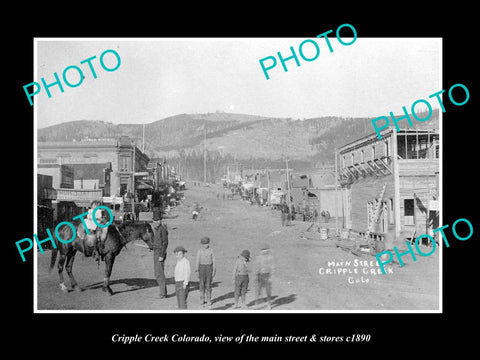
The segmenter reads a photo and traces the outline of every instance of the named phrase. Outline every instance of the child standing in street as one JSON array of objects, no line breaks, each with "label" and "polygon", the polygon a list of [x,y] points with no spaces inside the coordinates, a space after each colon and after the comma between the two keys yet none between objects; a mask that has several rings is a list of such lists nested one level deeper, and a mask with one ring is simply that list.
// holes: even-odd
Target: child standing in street
[{"label": "child standing in street", "polygon": [[255,272],[256,276],[257,288],[256,305],[258,305],[261,293],[263,288],[267,289],[266,290],[267,300],[267,307],[270,311],[271,307],[271,295],[272,285],[271,278],[274,272],[274,262],[272,254],[268,245],[266,244],[261,247],[260,254],[256,257],[255,262]]},{"label": "child standing in street", "polygon": [[[94,234],[93,249],[93,257],[96,261],[100,261],[100,255],[102,246],[103,234],[107,230],[97,226],[97,223],[102,224],[102,212],[100,211],[95,212],[96,208],[101,205],[101,202],[97,200],[93,200],[91,203],[90,208],[87,212],[87,216],[84,221],[87,228],[90,234]],[[93,218],[95,213],[95,219]]]},{"label": "child standing in street", "polygon": [[200,302],[202,307],[207,305],[210,310],[211,307],[212,281],[216,271],[215,258],[212,250],[210,247],[210,237],[203,237],[201,240],[201,248],[198,250],[196,258],[196,270],[199,276],[199,282]]},{"label": "child standing in street", "polygon": [[177,260],[174,272],[175,285],[178,309],[187,309],[187,300],[189,289],[189,283],[191,271],[190,266],[190,261],[184,256],[187,251],[183,246],[177,246],[174,250]]},{"label": "child standing in street", "polygon": [[244,310],[247,308],[246,303],[246,293],[248,288],[249,278],[248,274],[249,272],[249,268],[250,252],[247,250],[243,250],[240,255],[237,259],[234,266],[233,273],[234,290],[235,302],[234,308],[239,308],[239,300],[241,297],[241,306]]}]

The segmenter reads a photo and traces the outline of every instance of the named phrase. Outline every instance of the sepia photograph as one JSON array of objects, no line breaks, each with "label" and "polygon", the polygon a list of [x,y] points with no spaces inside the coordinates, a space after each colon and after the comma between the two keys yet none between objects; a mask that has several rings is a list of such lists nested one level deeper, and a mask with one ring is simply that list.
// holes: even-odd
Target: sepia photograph
[{"label": "sepia photograph", "polygon": [[[34,38],[34,79],[24,86],[26,107],[34,104],[34,226],[37,242],[28,250],[26,244],[16,244],[21,255],[33,251],[34,313],[404,313],[442,313],[442,299],[442,224],[442,119],[445,102],[458,104],[465,100],[465,88],[442,83],[442,37],[361,37],[352,25],[341,24],[330,33],[308,39],[296,37],[106,38]],[[465,236],[464,225],[458,225],[458,234]]]}]

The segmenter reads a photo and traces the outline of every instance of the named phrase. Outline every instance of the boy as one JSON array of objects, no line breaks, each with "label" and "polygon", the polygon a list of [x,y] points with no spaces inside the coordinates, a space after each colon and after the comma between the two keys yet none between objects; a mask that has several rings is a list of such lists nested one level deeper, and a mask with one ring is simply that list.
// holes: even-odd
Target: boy
[{"label": "boy", "polygon": [[177,260],[174,272],[175,286],[177,299],[178,309],[187,309],[187,299],[189,290],[190,270],[190,264],[189,260],[185,257],[186,249],[181,246],[177,246],[174,250]]},{"label": "boy", "polygon": [[235,302],[234,308],[239,308],[239,299],[241,296],[241,308],[246,309],[247,307],[245,302],[249,279],[248,272],[249,274],[249,266],[250,252],[247,250],[243,250],[240,255],[237,259],[234,266],[233,273],[234,290]]},{"label": "boy", "polygon": [[257,284],[256,305],[258,305],[260,296],[263,288],[267,289],[266,290],[267,298],[267,307],[269,311],[271,308],[271,291],[272,287],[271,282],[271,278],[274,272],[274,264],[273,257],[270,250],[269,246],[265,244],[261,247],[260,254],[256,257],[255,262],[255,271]]},{"label": "boy", "polygon": [[195,203],[194,210],[193,208],[192,215],[192,219],[196,221],[198,219],[199,213],[201,209],[201,208],[198,203]]},{"label": "boy", "polygon": [[203,237],[201,240],[201,248],[198,250],[196,258],[196,270],[199,276],[199,280],[200,302],[202,307],[206,305],[211,309],[211,305],[212,281],[216,271],[215,258],[212,250],[210,247],[210,241],[209,237]]}]

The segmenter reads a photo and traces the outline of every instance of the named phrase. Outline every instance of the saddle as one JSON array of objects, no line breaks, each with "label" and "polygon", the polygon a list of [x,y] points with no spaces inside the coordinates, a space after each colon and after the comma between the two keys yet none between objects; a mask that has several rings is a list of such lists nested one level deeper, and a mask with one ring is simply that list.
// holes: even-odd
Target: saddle
[{"label": "saddle", "polygon": [[[108,228],[98,228],[95,230],[89,230],[90,234],[87,234],[82,224],[79,224],[77,228],[77,235],[81,240],[80,245],[81,243],[83,255],[87,257],[91,256],[95,242],[97,238],[97,232],[100,232],[100,241],[104,242],[106,238],[108,232]],[[88,249],[90,251],[85,251]]]}]

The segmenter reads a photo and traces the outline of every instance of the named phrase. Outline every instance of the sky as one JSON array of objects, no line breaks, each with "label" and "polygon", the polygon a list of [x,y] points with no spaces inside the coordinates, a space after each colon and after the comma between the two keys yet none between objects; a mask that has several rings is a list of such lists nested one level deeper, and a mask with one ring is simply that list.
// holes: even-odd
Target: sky
[{"label": "sky", "polygon": [[[315,60],[308,62],[299,57],[299,45],[308,38],[137,38],[113,39],[36,38],[36,65],[34,81],[40,82],[43,77],[47,84],[54,82],[54,71],[58,74],[64,88],[63,94],[57,86],[49,87],[52,97],[48,98],[44,88],[34,98],[36,116],[38,128],[76,120],[101,120],[112,123],[147,124],[169,116],[185,113],[210,113],[218,111],[275,117],[300,119],[324,116],[373,117],[401,112],[404,105],[409,109],[415,100],[424,99],[443,88],[441,80],[442,38],[358,38],[349,46],[341,45],[335,37],[329,39],[334,50],[330,52],[324,38],[312,38],[318,45],[320,52]],[[70,65],[78,66],[83,71],[84,81],[77,87],[67,87],[62,79],[63,70]],[[110,49],[116,51],[122,60],[117,70],[108,72],[101,67],[99,58],[103,52]],[[266,79],[259,61],[268,56],[276,56],[277,66],[268,72],[270,79]],[[284,72],[277,54],[281,53],[284,58],[291,56],[290,46],[294,48],[302,66],[297,66],[294,60],[285,61],[288,72]],[[316,50],[308,41],[302,48],[305,56],[313,58]],[[104,59],[107,67],[115,67],[116,60],[112,53],[106,53]],[[67,79],[72,83],[78,82],[79,76],[73,68],[67,71]],[[91,62],[97,75],[95,80],[87,64],[80,61],[96,56]],[[437,101],[430,99],[433,108],[440,108]],[[342,37],[343,42],[351,42],[352,38]]]}]

